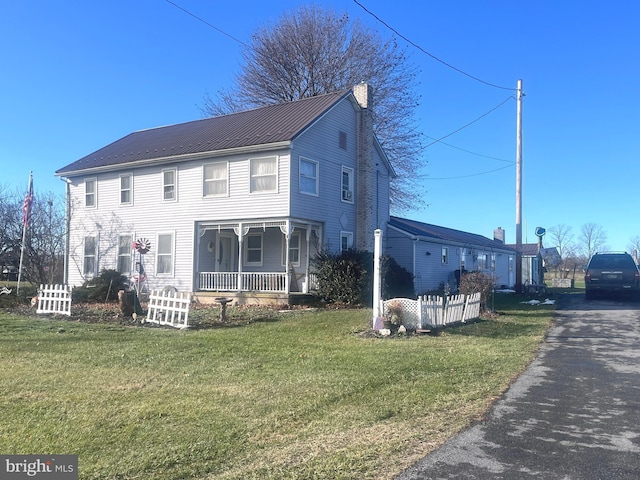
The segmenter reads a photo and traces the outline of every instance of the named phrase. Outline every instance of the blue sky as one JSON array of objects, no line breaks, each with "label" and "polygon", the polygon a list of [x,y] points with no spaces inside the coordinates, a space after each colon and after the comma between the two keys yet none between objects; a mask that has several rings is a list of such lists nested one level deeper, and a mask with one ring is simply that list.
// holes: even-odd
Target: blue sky
[{"label": "blue sky", "polygon": [[[427,52],[484,82],[513,89],[523,79],[523,241],[535,242],[535,226],[569,225],[577,238],[583,223],[596,223],[605,230],[611,250],[627,250],[631,237],[640,236],[640,227],[635,214],[639,206],[636,170],[640,151],[638,85],[640,81],[640,43],[637,33],[640,3],[629,1],[455,1],[359,0],[366,8]],[[25,191],[30,169],[34,174],[34,192],[52,191],[62,195],[64,187],[53,172],[132,131],[202,118],[203,96],[228,86],[240,66],[240,45],[234,38],[246,42],[254,30],[307,2],[284,0],[278,2],[175,0],[177,4],[226,33],[208,26],[165,0],[66,2],[0,0],[0,51],[2,66],[0,77],[0,186]],[[416,91],[421,95],[416,125],[430,143],[487,114],[475,123],[424,150],[422,188],[427,208],[402,213],[407,217],[491,237],[496,226],[506,230],[506,242],[515,243],[516,100],[513,91],[491,87],[446,66],[400,39],[420,71]],[[346,12],[387,36],[393,33],[352,0],[332,0],[316,4]]]}]

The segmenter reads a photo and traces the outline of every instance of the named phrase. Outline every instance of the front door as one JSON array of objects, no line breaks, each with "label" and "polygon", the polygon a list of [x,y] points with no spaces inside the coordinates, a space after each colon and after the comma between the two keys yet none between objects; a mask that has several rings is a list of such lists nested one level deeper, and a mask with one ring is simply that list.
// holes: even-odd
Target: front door
[{"label": "front door", "polygon": [[220,233],[218,236],[217,255],[217,271],[222,272],[229,272],[233,271],[234,259],[234,251],[235,237],[231,234]]}]

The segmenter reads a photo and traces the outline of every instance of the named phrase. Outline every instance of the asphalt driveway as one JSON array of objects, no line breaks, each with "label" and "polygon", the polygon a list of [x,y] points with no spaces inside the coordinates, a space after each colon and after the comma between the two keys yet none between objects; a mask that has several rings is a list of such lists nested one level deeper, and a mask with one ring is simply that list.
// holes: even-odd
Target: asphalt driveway
[{"label": "asphalt driveway", "polygon": [[398,480],[421,479],[555,479],[574,480],[609,479],[640,479],[640,303],[617,299],[585,300],[583,295],[568,295],[560,300],[554,324],[538,357],[495,406],[486,419],[457,436],[399,476]]}]

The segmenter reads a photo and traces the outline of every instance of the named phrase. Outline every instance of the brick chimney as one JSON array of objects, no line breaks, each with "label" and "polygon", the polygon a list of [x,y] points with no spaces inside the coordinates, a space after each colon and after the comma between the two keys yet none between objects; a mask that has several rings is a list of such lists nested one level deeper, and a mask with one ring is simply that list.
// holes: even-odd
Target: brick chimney
[{"label": "brick chimney", "polygon": [[495,242],[496,241],[500,241],[503,245],[505,242],[505,231],[500,227],[499,227],[495,229],[493,234]]},{"label": "brick chimney", "polygon": [[357,118],[357,142],[356,185],[356,236],[354,246],[360,250],[373,251],[374,231],[375,227],[374,223],[375,217],[373,197],[374,189],[374,167],[373,163],[374,143],[372,112],[372,88],[367,84],[361,83],[353,87],[353,94],[360,107]]}]

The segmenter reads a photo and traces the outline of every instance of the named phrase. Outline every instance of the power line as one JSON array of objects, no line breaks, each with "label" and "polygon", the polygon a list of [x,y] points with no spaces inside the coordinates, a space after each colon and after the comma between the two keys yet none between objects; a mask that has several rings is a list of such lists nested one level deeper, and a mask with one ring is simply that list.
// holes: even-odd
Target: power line
[{"label": "power line", "polygon": [[472,174],[459,176],[447,177],[427,177],[426,180],[446,180],[466,178],[474,177],[484,175],[505,169],[513,166],[514,164],[483,172]]},{"label": "power line", "polygon": [[243,46],[248,47],[248,45],[226,32],[217,27],[200,17],[194,14],[177,4],[170,0],[165,0],[170,4],[203,23],[210,27],[235,41]]},{"label": "power line", "polygon": [[[439,141],[438,143],[461,151],[473,155],[489,159],[512,164],[516,162],[513,161],[495,157],[475,152],[468,150],[462,148],[442,141]],[[436,138],[431,136],[425,135],[425,137],[430,139],[437,140]]]},{"label": "power line", "polygon": [[403,35],[368,9],[357,0],[353,1],[366,12],[393,32],[413,46],[433,59],[453,70],[481,83],[495,88],[514,91],[514,88],[501,86],[488,82],[470,74],[450,64],[429,52]]},{"label": "power line", "polygon": [[509,96],[503,101],[499,104],[488,111],[474,120],[444,136],[439,138],[432,142],[428,144],[424,147],[425,149],[458,132],[468,127],[502,106],[508,101],[515,98],[513,96]]}]

